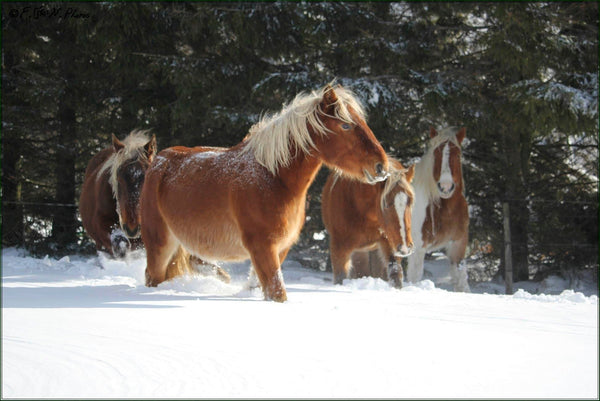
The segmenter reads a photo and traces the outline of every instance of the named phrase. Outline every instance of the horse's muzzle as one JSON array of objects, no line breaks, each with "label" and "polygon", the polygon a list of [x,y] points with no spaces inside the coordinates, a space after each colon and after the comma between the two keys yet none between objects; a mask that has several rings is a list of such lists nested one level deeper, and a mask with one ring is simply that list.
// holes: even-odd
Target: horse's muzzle
[{"label": "horse's muzzle", "polygon": [[141,233],[140,226],[138,225],[136,226],[132,229],[126,224],[121,227],[123,231],[129,239],[135,239],[139,237]]},{"label": "horse's muzzle", "polygon": [[414,251],[414,246],[407,246],[404,244],[402,244],[397,247],[397,250],[394,254],[394,256],[401,257],[407,257],[411,255]]},{"label": "horse's muzzle", "polygon": [[453,182],[448,184],[448,183],[443,184],[439,182],[438,182],[437,186],[441,198],[446,199],[450,198],[452,196],[455,189],[455,185]]},{"label": "horse's muzzle", "polygon": [[384,181],[390,176],[389,172],[384,170],[383,166],[381,163],[377,163],[375,167],[375,172],[376,172],[375,176],[371,175],[368,170],[364,169],[363,170],[364,175],[367,182],[368,183],[372,185],[378,182]]}]

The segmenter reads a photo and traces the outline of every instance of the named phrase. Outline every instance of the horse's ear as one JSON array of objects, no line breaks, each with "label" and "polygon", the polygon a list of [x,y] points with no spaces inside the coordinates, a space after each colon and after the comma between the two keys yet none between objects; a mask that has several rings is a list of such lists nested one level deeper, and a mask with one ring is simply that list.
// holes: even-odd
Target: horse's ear
[{"label": "horse's ear", "polygon": [[411,183],[414,177],[415,171],[415,165],[417,164],[412,164],[408,169],[406,173],[405,172],[405,177],[407,181],[407,182]]},{"label": "horse's ear", "polygon": [[434,138],[438,134],[435,128],[431,126],[430,129],[430,138]]},{"label": "horse's ear", "polygon": [[149,160],[152,160],[153,156],[155,155],[157,151],[157,147],[155,134],[154,134],[148,143],[144,145],[144,148],[146,156]]},{"label": "horse's ear", "polygon": [[327,84],[324,91],[322,102],[322,110],[327,114],[334,114],[330,111],[332,111],[338,101],[338,98],[333,87],[329,84]]},{"label": "horse's ear", "polygon": [[457,140],[459,144],[463,144],[462,143],[466,136],[466,128],[464,127],[462,127],[458,132],[456,135]]},{"label": "horse's ear", "polygon": [[117,152],[124,148],[125,146],[113,133],[112,135],[112,141],[113,147],[115,152]]}]

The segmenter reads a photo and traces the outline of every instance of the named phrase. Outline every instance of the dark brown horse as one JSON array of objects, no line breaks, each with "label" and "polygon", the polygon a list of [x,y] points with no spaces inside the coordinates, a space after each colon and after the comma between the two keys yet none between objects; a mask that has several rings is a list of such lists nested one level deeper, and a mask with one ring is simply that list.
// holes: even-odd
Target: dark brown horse
[{"label": "dark brown horse", "polygon": [[138,239],[140,232],[139,198],[146,171],[156,153],[156,140],[154,135],[149,139],[145,132],[135,130],[122,141],[112,135],[112,146],[102,150],[91,159],[86,169],[79,204],[80,213],[83,226],[88,235],[95,241],[97,250],[104,249],[116,257],[122,257],[130,247],[140,245]]},{"label": "dark brown horse", "polygon": [[[411,211],[414,195],[410,184],[414,174],[414,166],[407,170],[396,160],[390,158],[391,175],[386,182],[368,185],[358,181],[341,177],[333,173],[329,176],[322,193],[322,218],[330,237],[330,254],[335,284],[341,284],[350,274],[353,278],[367,275],[390,279],[397,288],[402,286],[402,269],[392,263],[388,264],[392,257],[407,257],[412,251],[413,243],[411,235]],[[377,271],[370,271],[369,266],[369,251],[377,250],[381,260],[376,263]]]},{"label": "dark brown horse", "polygon": [[413,208],[412,224],[413,230],[412,234],[415,244],[415,253],[408,258],[407,281],[416,282],[422,279],[425,253],[446,248],[446,254],[450,260],[450,272],[454,291],[470,292],[466,267],[459,265],[465,254],[468,237],[469,216],[467,202],[464,195],[464,186],[461,162],[461,145],[466,135],[465,127],[458,130],[454,128],[446,128],[439,133],[432,127],[430,131],[430,138],[426,152],[416,167],[413,185],[415,193],[415,204]]},{"label": "dark brown horse", "polygon": [[262,118],[239,145],[225,149],[198,147],[194,148],[174,147],[161,151],[148,170],[141,197],[142,236],[147,252],[146,285],[156,286],[169,276],[170,266],[186,259],[181,254],[188,251],[205,261],[230,261],[251,259],[266,299],[285,301],[287,297],[280,266],[298,237],[305,220],[305,204],[307,191],[323,163],[359,180],[374,183],[387,179],[388,162],[386,154],[366,123],[361,105],[348,89],[328,86],[320,90],[299,95],[279,113]]}]

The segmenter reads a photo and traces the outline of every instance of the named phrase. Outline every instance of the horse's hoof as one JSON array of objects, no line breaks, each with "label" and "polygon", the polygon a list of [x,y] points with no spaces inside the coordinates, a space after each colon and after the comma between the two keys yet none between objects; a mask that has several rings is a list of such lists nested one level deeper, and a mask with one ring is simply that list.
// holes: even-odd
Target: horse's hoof
[{"label": "horse's hoof", "polygon": [[453,284],[453,288],[454,292],[460,292],[469,293],[471,292],[470,287],[468,283],[460,283],[456,284],[457,283]]},{"label": "horse's hoof", "polygon": [[267,300],[270,300],[276,302],[282,303],[287,301],[287,294],[283,293],[284,294],[280,294],[267,298]]},{"label": "horse's hoof", "polygon": [[403,287],[402,281],[400,280],[396,280],[394,279],[390,281],[390,283],[394,288],[398,289],[402,289]]},{"label": "horse's hoof", "polygon": [[285,289],[284,288],[280,288],[280,289],[271,290],[266,292],[265,295],[265,299],[267,300],[271,300],[277,302],[283,302],[287,301],[287,293]]},{"label": "horse's hoof", "polygon": [[231,281],[231,276],[225,270],[220,267],[217,267],[216,272],[217,278],[221,281],[227,284],[229,284]]}]

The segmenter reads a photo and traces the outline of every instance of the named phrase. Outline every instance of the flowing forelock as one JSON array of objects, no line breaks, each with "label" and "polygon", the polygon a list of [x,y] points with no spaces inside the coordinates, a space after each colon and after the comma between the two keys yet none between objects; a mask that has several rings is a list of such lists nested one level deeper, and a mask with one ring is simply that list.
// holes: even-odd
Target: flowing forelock
[{"label": "flowing forelock", "polygon": [[390,170],[389,168],[390,175],[387,179],[383,190],[381,195],[380,204],[381,210],[384,210],[385,206],[385,200],[388,195],[395,186],[396,184],[400,184],[403,190],[409,197],[414,198],[413,188],[406,178],[406,173],[408,170],[400,165],[392,162],[393,159],[388,155],[388,159],[390,159]]},{"label": "flowing forelock", "polygon": [[150,140],[148,135],[151,130],[133,130],[122,142],[125,146],[117,152],[113,152],[103,165],[96,179],[98,179],[107,172],[109,173],[109,182],[115,199],[117,199],[117,173],[119,169],[125,162],[134,158],[137,160],[147,160],[147,156],[144,147]]}]

